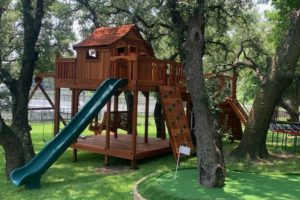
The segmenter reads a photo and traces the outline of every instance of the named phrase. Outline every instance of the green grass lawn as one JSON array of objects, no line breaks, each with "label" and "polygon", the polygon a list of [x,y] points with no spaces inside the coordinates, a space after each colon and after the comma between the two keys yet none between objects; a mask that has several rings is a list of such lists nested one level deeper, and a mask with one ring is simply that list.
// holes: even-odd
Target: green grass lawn
[{"label": "green grass lawn", "polygon": [[[103,167],[103,155],[95,154],[84,152],[79,152],[77,163],[72,162],[72,150],[68,149],[42,177],[41,182],[43,188],[35,190],[27,190],[23,187],[16,187],[6,180],[4,172],[4,157],[2,147],[0,150],[0,199],[6,200],[13,199],[72,199],[101,199],[120,200],[132,199],[132,190],[134,183],[143,177],[153,173],[168,170],[174,170],[175,164],[172,155],[170,155],[144,160],[138,162],[139,170],[130,170],[130,162],[122,159],[112,158],[110,162],[111,164],[110,168]],[[230,160],[226,157],[227,169],[236,170],[256,171],[274,174],[287,173],[300,173],[300,157],[298,152],[294,153],[284,151],[280,148],[270,148],[273,153],[276,153],[276,157],[270,161],[253,163],[247,162],[238,162]],[[53,126],[50,124],[41,125],[37,124],[32,124],[32,137],[37,153],[52,137]],[[196,158],[185,159],[180,163],[180,167],[195,167],[196,163]],[[228,142],[224,142],[225,153],[227,154],[237,143],[231,144]],[[149,132],[151,136],[155,135],[154,123],[150,122]],[[142,123],[138,130],[139,133],[143,133]]]}]

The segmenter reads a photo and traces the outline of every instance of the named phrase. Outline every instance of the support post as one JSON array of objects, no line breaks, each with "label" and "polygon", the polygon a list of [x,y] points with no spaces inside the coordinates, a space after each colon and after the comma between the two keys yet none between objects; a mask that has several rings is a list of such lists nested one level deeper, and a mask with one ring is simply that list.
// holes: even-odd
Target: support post
[{"label": "support post", "polygon": [[60,88],[55,88],[55,102],[54,117],[54,137],[57,133],[58,135],[60,125],[60,121],[59,117],[60,113]]},{"label": "support post", "polygon": [[[72,95],[71,112],[71,117],[73,118],[78,111],[79,101],[79,96],[81,92],[80,90],[76,89],[72,89]],[[76,162],[77,162],[78,158],[77,149],[73,148],[73,161]],[[74,141],[77,142],[77,139]]]},{"label": "support post", "polygon": [[145,133],[144,139],[144,143],[148,143],[148,130],[149,126],[148,128],[149,124],[149,92],[143,92],[143,93],[145,97],[145,128],[144,133],[145,131],[144,135]]},{"label": "support post", "polygon": [[134,169],[136,169],[136,159],[137,143],[137,117],[138,99],[138,91],[135,89],[134,88],[133,95],[133,102],[132,119],[132,156],[131,167]]},{"label": "support post", "polygon": [[[119,97],[120,93],[119,92],[115,94],[114,97],[114,112],[117,112],[118,110]],[[118,130],[117,128],[113,131],[115,131],[114,134],[114,138],[117,138],[118,132],[117,134]]]},{"label": "support post", "polygon": [[[105,149],[107,151],[110,147],[110,123],[111,119],[110,121],[111,109],[111,102],[110,100],[107,104],[107,111],[106,126],[106,134]],[[103,164],[107,166],[109,163],[109,157],[106,152],[105,157],[104,162],[105,163]]]}]

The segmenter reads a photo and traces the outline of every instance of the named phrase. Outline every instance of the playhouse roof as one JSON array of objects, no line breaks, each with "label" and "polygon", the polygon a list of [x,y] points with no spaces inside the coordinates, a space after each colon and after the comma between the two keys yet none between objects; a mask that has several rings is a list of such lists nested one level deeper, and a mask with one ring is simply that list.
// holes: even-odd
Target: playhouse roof
[{"label": "playhouse roof", "polygon": [[98,28],[89,36],[81,42],[73,46],[74,48],[81,47],[87,47],[102,46],[109,45],[117,41],[123,37],[129,32],[133,29],[137,27],[136,26],[135,24],[131,24],[127,25],[124,25],[116,27],[102,27]]}]

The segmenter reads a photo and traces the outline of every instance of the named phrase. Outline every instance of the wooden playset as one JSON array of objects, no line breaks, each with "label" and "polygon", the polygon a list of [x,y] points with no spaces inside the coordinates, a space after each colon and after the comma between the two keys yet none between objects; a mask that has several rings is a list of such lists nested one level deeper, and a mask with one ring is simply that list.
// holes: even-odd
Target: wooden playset
[{"label": "wooden playset", "polygon": [[[136,25],[125,25],[117,27],[106,27],[97,29],[83,41],[73,46],[77,54],[75,58],[63,58],[58,56],[56,60],[55,77],[55,102],[54,133],[59,133],[61,119],[60,114],[60,100],[61,88],[69,88],[72,92],[71,113],[73,117],[78,111],[80,93],[85,90],[94,90],[107,78],[127,78],[129,83],[115,94],[113,100],[108,102],[104,119],[101,123],[96,119],[91,123],[90,128],[95,134],[83,138],[79,137],[72,145],[74,160],[77,160],[77,151],[82,150],[105,155],[105,164],[108,164],[110,156],[131,160],[132,167],[136,166],[136,160],[168,153],[172,150],[175,157],[178,153],[179,146],[184,145],[193,148],[190,133],[190,114],[191,104],[186,88],[182,63],[156,59],[151,45],[144,41]],[[226,126],[232,130],[235,139],[241,139],[241,121],[246,124],[247,116],[235,98],[236,88],[236,76],[227,76],[217,75],[224,81],[230,82],[232,93],[221,106],[224,111],[220,121],[227,122]],[[148,137],[149,109],[149,92],[159,92],[163,109],[164,116],[169,134],[169,139]],[[137,133],[137,115],[140,93],[145,97],[145,110],[144,133]],[[124,91],[131,92],[133,96],[133,105],[129,112],[119,111],[119,96]],[[129,134],[118,134],[118,128],[126,130]]]}]

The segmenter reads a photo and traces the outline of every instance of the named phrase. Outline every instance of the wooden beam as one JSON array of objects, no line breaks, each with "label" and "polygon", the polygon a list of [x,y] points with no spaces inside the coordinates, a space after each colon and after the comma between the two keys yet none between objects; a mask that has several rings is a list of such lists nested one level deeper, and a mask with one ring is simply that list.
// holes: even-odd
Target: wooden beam
[{"label": "wooden beam", "polygon": [[[41,84],[38,85],[40,86],[38,86],[42,92],[43,94],[46,98],[48,102],[54,110],[55,108],[55,104],[54,104],[49,96]],[[65,121],[60,114],[59,112],[58,115],[58,116],[64,125],[66,125],[66,122]]]},{"label": "wooden beam", "polygon": [[35,86],[31,92],[30,92],[29,96],[29,100],[32,98],[36,91],[39,87],[42,82],[43,79],[41,78],[37,79],[35,78],[36,85]]}]

